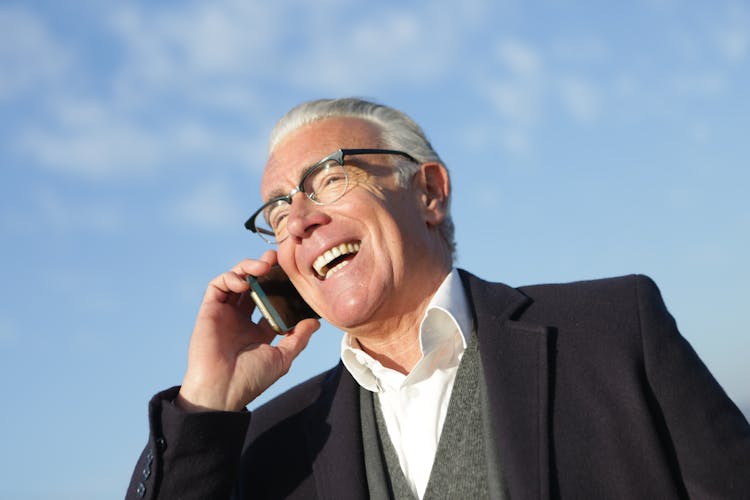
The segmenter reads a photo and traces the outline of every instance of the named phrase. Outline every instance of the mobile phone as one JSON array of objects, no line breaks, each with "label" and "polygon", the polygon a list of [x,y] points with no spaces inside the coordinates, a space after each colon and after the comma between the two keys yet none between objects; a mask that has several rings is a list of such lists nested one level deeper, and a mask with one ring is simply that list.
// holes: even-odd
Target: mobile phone
[{"label": "mobile phone", "polygon": [[318,314],[307,304],[295,288],[282,268],[278,265],[274,265],[269,272],[261,276],[248,276],[246,279],[250,285],[250,294],[258,309],[274,330],[282,334],[288,332],[301,320],[307,318],[321,318]]}]

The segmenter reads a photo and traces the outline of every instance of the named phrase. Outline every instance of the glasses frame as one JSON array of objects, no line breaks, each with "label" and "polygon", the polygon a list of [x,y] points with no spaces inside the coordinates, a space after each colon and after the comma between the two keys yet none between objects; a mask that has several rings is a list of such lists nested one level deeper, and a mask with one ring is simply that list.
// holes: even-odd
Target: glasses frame
[{"label": "glasses frame", "polygon": [[[401,156],[415,163],[419,164],[420,162],[410,154],[399,150],[366,148],[364,149],[340,149],[322,159],[305,170],[297,187],[293,188],[288,195],[276,196],[265,203],[248,218],[244,225],[246,229],[258,235],[265,241],[270,244],[277,244],[282,242],[288,238],[288,234],[280,240],[277,240],[274,232],[265,230],[257,227],[255,222],[258,216],[262,216],[263,211],[271,205],[283,200],[291,206],[293,196],[299,192],[304,193],[307,198],[318,205],[327,205],[338,201],[348,190],[348,175],[344,160],[346,156],[361,155],[369,155],[384,154]],[[317,169],[322,165],[331,160],[336,161],[342,168],[344,173],[346,184],[344,190],[338,198],[326,203],[322,203],[313,197],[315,193],[309,193],[305,191],[304,184],[308,177]]]}]

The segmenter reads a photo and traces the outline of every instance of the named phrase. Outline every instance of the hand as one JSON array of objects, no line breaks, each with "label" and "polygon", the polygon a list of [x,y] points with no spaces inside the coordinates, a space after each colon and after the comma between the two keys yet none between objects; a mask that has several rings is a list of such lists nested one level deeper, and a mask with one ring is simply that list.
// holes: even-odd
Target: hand
[{"label": "hand", "polygon": [[273,347],[269,344],[277,335],[264,318],[257,325],[249,318],[255,306],[249,294],[249,285],[244,278],[249,275],[260,276],[267,273],[276,260],[276,252],[270,249],[258,260],[244,260],[230,270],[211,281],[204,296],[190,342],[187,370],[176,403],[182,408],[189,411],[218,410],[235,411],[241,410],[289,370],[292,362],[307,344],[312,334],[320,325],[316,319],[306,319],[300,322]]}]

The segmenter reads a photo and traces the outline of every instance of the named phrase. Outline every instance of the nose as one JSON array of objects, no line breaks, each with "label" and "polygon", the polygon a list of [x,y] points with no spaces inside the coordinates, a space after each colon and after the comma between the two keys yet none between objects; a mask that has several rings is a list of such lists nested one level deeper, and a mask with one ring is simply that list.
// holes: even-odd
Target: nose
[{"label": "nose", "polygon": [[303,192],[299,192],[293,195],[289,214],[287,220],[287,231],[291,237],[299,239],[307,237],[318,227],[327,223],[330,221],[330,217],[322,210],[322,206],[314,203]]}]

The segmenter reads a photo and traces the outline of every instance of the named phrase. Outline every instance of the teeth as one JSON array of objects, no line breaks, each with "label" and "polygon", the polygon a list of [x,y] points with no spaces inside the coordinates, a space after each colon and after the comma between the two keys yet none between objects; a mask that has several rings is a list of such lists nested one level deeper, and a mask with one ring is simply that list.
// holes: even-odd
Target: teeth
[{"label": "teeth", "polygon": [[343,243],[326,251],[314,261],[313,266],[314,269],[319,276],[325,278],[334,272],[339,270],[349,263],[348,261],[344,261],[329,269],[327,266],[335,259],[343,255],[354,254],[360,250],[360,243]]}]

